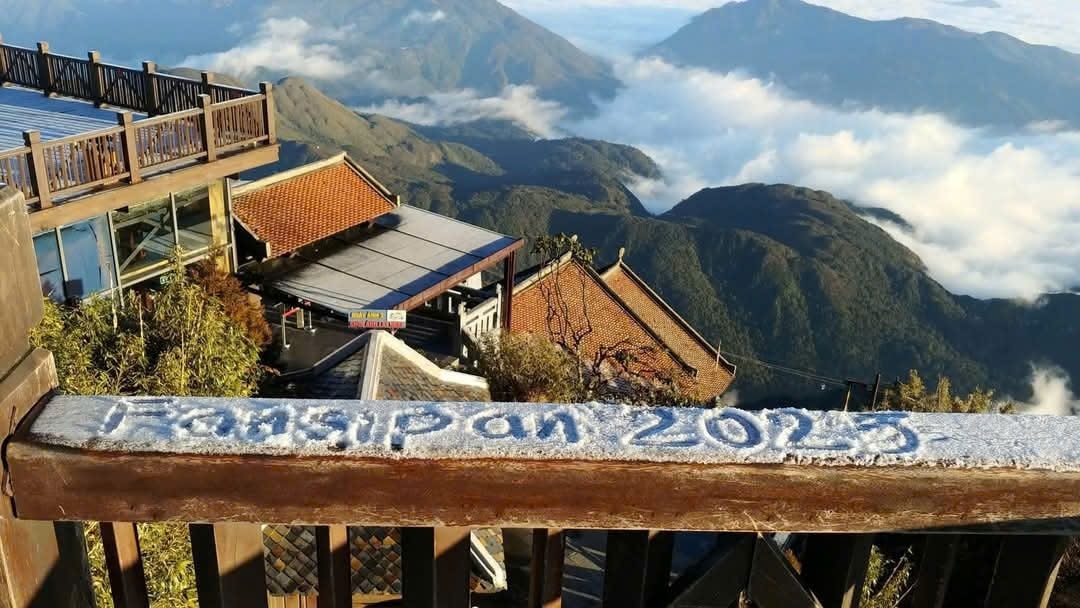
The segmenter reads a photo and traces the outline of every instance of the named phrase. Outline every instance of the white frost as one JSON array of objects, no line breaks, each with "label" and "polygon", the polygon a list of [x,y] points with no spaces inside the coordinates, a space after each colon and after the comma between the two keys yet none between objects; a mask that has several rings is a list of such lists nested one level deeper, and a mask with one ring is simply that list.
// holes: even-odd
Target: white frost
[{"label": "white frost", "polygon": [[488,458],[644,461],[710,463],[802,463],[874,466],[889,465],[1022,468],[1080,471],[1080,417],[820,412],[792,409],[748,411],[738,409],[644,408],[593,403],[576,405],[275,400],[256,399],[56,397],[30,428],[33,440],[82,449],[220,454],[332,455],[383,458],[466,459]]}]

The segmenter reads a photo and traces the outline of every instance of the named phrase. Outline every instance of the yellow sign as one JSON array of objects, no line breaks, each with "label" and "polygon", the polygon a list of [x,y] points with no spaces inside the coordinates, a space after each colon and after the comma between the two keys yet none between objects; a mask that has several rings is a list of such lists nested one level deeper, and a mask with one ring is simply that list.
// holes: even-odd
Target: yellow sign
[{"label": "yellow sign", "polygon": [[406,311],[400,310],[360,310],[350,312],[349,317],[349,322],[350,328],[357,329],[400,329],[406,327],[406,319],[407,315]]}]

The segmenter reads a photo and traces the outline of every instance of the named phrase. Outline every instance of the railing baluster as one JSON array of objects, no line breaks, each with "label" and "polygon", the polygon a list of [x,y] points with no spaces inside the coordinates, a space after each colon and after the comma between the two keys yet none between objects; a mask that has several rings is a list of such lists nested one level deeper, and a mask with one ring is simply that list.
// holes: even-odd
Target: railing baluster
[{"label": "railing baluster", "polygon": [[101,522],[100,527],[102,542],[111,588],[113,603],[115,608],[150,608],[143,565],[141,557],[137,528],[134,523]]},{"label": "railing baluster", "polygon": [[806,549],[802,560],[803,566],[802,575],[809,588],[825,606],[839,608],[858,608],[861,600],[861,592],[866,576],[873,539],[873,535],[859,534],[814,534],[808,536]]},{"label": "railing baluster", "polygon": [[922,545],[918,547],[915,559],[918,568],[912,588],[902,604],[903,608],[943,608],[956,560],[959,544],[959,535],[927,535]]},{"label": "railing baluster", "polygon": [[791,565],[772,540],[759,535],[755,545],[747,593],[757,608],[820,608],[824,606],[835,608],[836,604],[822,604],[807,590]]},{"label": "railing baluster", "polygon": [[985,603],[985,608],[1046,608],[1049,604],[1061,561],[1068,544],[1068,537],[1018,535],[1005,537],[999,551],[992,580]]},{"label": "railing baluster", "polygon": [[445,528],[437,528],[434,535],[435,545],[436,603],[439,608],[471,608],[471,594],[470,583],[471,563],[470,552],[471,534],[469,528],[449,527]]},{"label": "railing baluster", "polygon": [[642,608],[652,605],[666,593],[671,567],[673,544],[673,532],[636,530],[632,531],[612,531],[607,534],[603,606],[613,608],[623,607],[632,608]]},{"label": "railing baluster", "polygon": [[351,598],[352,589],[348,531],[346,525],[333,525],[316,527],[316,540],[318,551],[317,559],[319,578],[318,608],[348,608],[352,605]]},{"label": "railing baluster", "polygon": [[534,529],[532,537],[532,558],[530,570],[529,608],[560,608],[562,603],[562,580],[565,551],[565,535],[562,529]]},{"label": "railing baluster", "polygon": [[267,608],[267,599],[263,553],[262,527],[257,524],[194,524],[190,526],[193,559],[201,608],[231,608],[241,606],[245,608]]}]

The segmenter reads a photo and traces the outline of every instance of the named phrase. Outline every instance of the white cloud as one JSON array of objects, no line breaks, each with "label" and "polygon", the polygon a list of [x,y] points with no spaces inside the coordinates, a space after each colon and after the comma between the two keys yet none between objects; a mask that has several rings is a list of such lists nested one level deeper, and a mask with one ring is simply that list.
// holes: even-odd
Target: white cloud
[{"label": "white cloud", "polygon": [[1072,391],[1068,375],[1059,368],[1048,368],[1032,366],[1031,383],[1034,397],[1029,401],[1020,405],[1021,412],[1025,414],[1038,415],[1055,415],[1059,416],[1080,415],[1080,399]]},{"label": "white cloud", "polygon": [[259,69],[326,80],[344,77],[350,73],[351,67],[341,56],[336,44],[350,35],[350,28],[316,28],[304,19],[297,17],[283,18],[269,18],[261,23],[253,36],[243,44],[223,52],[192,56],[181,61],[182,65],[222,72],[242,78],[251,78]]},{"label": "white cloud", "polygon": [[413,10],[404,18],[403,23],[407,25],[416,23],[423,24],[433,24],[445,20],[447,16],[445,12],[441,10],[426,12],[417,10]]},{"label": "white cloud", "polygon": [[1011,135],[960,127],[939,116],[838,110],[793,98],[776,85],[739,75],[677,68],[656,59],[620,63],[617,70],[627,86],[593,118],[564,127],[575,134],[636,145],[658,161],[666,174],[665,181],[639,182],[632,187],[650,208],[660,212],[705,186],[730,185],[754,181],[791,183],[825,190],[862,204],[885,207],[901,215],[914,227],[910,234],[893,225],[885,228],[924,259],[932,276],[954,291],[982,297],[1035,297],[1044,292],[1080,286],[1080,133],[1034,129]]},{"label": "white cloud", "polygon": [[499,96],[483,97],[474,90],[468,89],[452,92],[432,94],[425,99],[418,102],[388,101],[376,106],[357,108],[359,112],[383,114],[420,125],[454,125],[484,119],[497,119],[511,121],[541,137],[550,137],[558,135],[557,124],[566,116],[566,111],[559,103],[539,98],[535,87],[524,85],[511,85],[504,88]]},{"label": "white cloud", "polygon": [[[1080,53],[1080,15],[1075,0],[996,0],[997,7],[945,0],[813,0],[814,3],[867,19],[893,19],[903,17],[914,17],[930,19],[976,32],[1003,31],[1033,43],[1056,45]],[[612,19],[645,25],[652,19],[655,25],[638,34],[636,48],[659,41],[674,32],[672,16],[698,13],[728,3],[724,0],[506,0],[506,4],[560,33],[564,31],[587,47],[603,48],[606,28],[600,27],[592,34],[589,29],[596,21],[582,19],[602,9],[609,10]]]}]

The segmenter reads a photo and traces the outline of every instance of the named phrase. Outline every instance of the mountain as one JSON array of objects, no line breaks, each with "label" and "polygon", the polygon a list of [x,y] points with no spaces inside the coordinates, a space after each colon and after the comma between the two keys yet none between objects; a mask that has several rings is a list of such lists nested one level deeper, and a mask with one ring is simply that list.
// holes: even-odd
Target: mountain
[{"label": "mountain", "polygon": [[888,21],[869,21],[797,0],[748,0],[729,3],[701,14],[669,38],[645,52],[684,66],[697,66],[723,72],[741,69],[755,76],[775,80],[802,97],[837,106],[875,107],[900,112],[929,111],[942,113],[964,124],[1016,127],[1039,121],[1062,121],[1080,127],[1080,56],[1054,47],[1032,45],[1002,33],[975,34],[927,20],[906,18]]},{"label": "mountain", "polygon": [[[356,114],[302,79],[289,78],[276,85],[279,133],[285,140],[280,169],[345,149],[408,202],[506,233],[528,236],[561,232],[578,234],[585,244],[599,248],[601,261],[612,260],[624,246],[629,263],[708,339],[721,345],[741,367],[736,387],[742,399],[753,401],[789,397],[795,404],[836,406],[834,392],[822,391],[820,382],[780,372],[741,357],[750,357],[840,378],[867,381],[880,371],[887,382],[916,367],[932,381],[939,373],[950,377],[959,391],[981,386],[1020,398],[1029,397],[1030,364],[1058,365],[1080,379],[1080,360],[1072,352],[1080,336],[1080,295],[1051,295],[1036,304],[998,300],[987,301],[953,295],[929,277],[919,257],[869,220],[903,223],[903,218],[836,198],[828,193],[791,186],[754,184],[702,190],[659,217],[649,215],[626,186],[629,175],[660,176],[652,159],[635,148],[583,139],[537,140],[510,124],[489,122],[436,128],[410,125],[382,116]],[[527,253],[520,264],[534,262]]]},{"label": "mountain", "polygon": [[423,96],[438,91],[471,90],[482,96],[498,95],[508,85],[529,85],[541,96],[583,111],[592,107],[594,97],[605,98],[613,95],[618,84],[609,65],[577,49],[574,45],[494,0],[149,0],[33,0],[0,0],[0,30],[8,40],[22,45],[48,39],[58,51],[81,56],[92,48],[99,48],[108,59],[127,61],[153,59],[164,65],[179,65],[186,57],[188,67],[207,68],[214,62],[213,54],[228,51],[226,71],[242,72],[247,80],[274,80],[290,74],[317,75],[328,92],[354,106],[393,97]]}]

